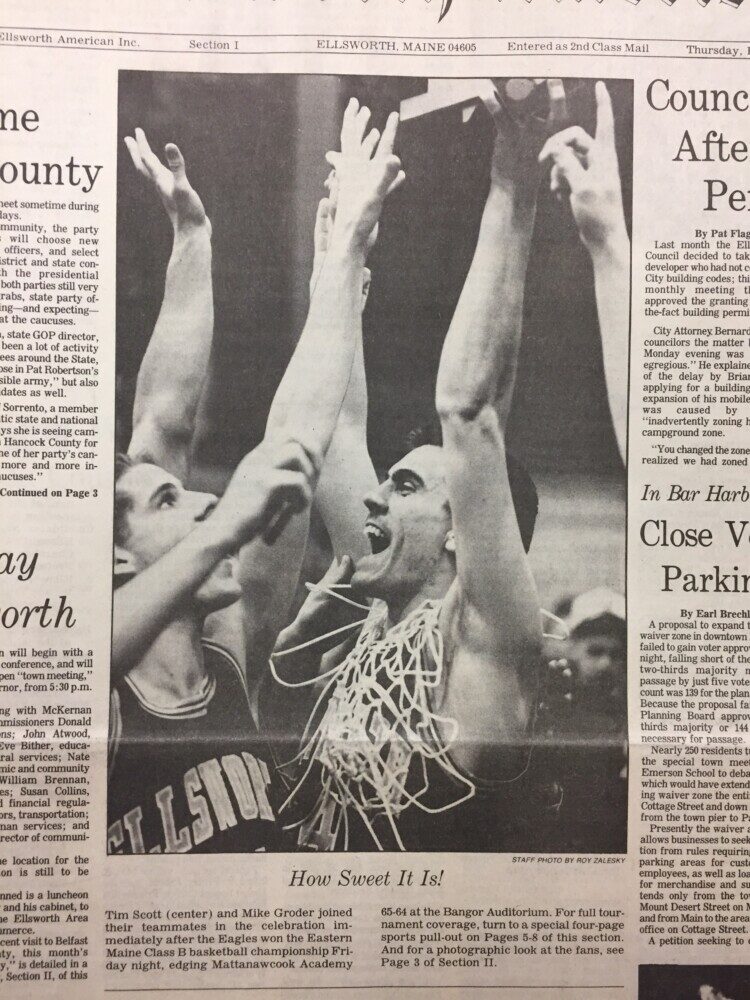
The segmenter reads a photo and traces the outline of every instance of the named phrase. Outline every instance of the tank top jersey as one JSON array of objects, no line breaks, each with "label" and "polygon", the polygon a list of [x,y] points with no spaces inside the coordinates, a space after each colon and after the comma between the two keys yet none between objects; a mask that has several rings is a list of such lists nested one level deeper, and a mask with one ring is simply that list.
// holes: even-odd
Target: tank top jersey
[{"label": "tank top jersey", "polygon": [[200,694],[176,707],[165,708],[151,704],[128,675],[112,689],[110,712],[107,849],[110,854],[257,852],[279,848],[276,784],[269,749],[259,735],[251,713],[244,676],[234,657],[217,645],[203,641],[206,676]]},{"label": "tank top jersey", "polygon": [[[381,610],[374,607],[354,650],[342,664],[329,698],[309,727],[310,737],[300,759],[296,788],[281,816],[287,832],[295,834],[297,850],[328,851],[492,852],[511,851],[528,842],[523,801],[530,793],[524,774],[514,781],[485,781],[462,770],[451,757],[451,745],[428,720],[437,718],[432,711],[432,693],[446,664],[438,635],[439,602],[427,602],[402,624],[384,633]],[[507,751],[523,762],[528,752],[510,746]],[[367,646],[373,651],[368,659],[363,653]]]}]

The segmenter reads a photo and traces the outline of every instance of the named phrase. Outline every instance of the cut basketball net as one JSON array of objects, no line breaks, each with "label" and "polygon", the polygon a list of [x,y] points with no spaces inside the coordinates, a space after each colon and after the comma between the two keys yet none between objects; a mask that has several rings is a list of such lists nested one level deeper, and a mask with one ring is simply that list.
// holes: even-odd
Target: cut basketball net
[{"label": "cut basketball net", "polygon": [[[454,767],[447,752],[459,733],[456,721],[432,711],[428,692],[440,686],[443,675],[443,644],[438,625],[439,604],[429,601],[405,621],[386,632],[387,611],[383,605],[375,605],[365,621],[346,626],[315,641],[360,625],[364,626],[353,650],[341,663],[324,675],[294,686],[327,681],[312,712],[303,739],[303,749],[291,763],[306,761],[308,765],[281,811],[306,782],[316,762],[322,765],[321,788],[314,806],[305,818],[290,827],[302,827],[309,842],[330,850],[344,825],[344,850],[348,845],[348,811],[353,810],[360,818],[380,851],[384,849],[372,822],[384,815],[400,850],[405,849],[395,822],[402,811],[410,804],[428,813],[443,813],[475,795],[476,785]],[[456,798],[440,807],[431,807],[421,800],[428,789],[427,762],[436,764],[457,783]],[[415,792],[406,789],[414,755],[421,757],[421,779]],[[321,720],[312,735],[309,730],[326,695],[331,695]],[[343,598],[332,590],[330,595]]]},{"label": "cut basketball net", "polygon": [[[287,688],[323,685],[303,733],[301,752],[284,766],[307,764],[282,808],[283,813],[320,764],[320,789],[312,809],[298,822],[288,825],[287,829],[301,828],[304,843],[325,850],[334,849],[343,827],[343,850],[349,849],[349,810],[358,815],[379,851],[385,849],[373,825],[377,817],[385,817],[399,849],[405,849],[396,824],[400,813],[410,805],[430,814],[444,813],[476,795],[476,784],[452,764],[449,751],[459,735],[457,722],[432,710],[430,693],[440,687],[444,676],[444,646],[438,622],[440,602],[427,602],[397,626],[387,630],[387,608],[379,602],[371,609],[326,586],[307,584],[308,589],[323,592],[349,605],[367,611],[368,616],[274,655],[276,659],[362,627],[353,651],[329,671],[294,684],[281,679],[272,658],[269,666],[276,681]],[[438,808],[423,801],[429,787],[428,764],[439,767],[456,785],[456,796]],[[418,759],[417,790],[406,789],[415,755]],[[518,780],[528,769],[531,747],[521,772],[504,785]],[[313,723],[327,698],[326,709],[313,731]],[[564,624],[553,615],[543,612],[564,630]]]}]

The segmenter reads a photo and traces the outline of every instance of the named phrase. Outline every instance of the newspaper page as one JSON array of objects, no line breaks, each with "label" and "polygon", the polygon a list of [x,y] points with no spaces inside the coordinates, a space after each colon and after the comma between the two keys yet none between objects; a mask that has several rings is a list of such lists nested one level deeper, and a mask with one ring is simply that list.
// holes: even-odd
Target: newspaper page
[{"label": "newspaper page", "polygon": [[110,5],[0,1],[0,883],[0,996],[10,999],[233,995],[735,1000],[750,998],[750,561],[750,244],[748,24],[742,1],[298,0]]}]

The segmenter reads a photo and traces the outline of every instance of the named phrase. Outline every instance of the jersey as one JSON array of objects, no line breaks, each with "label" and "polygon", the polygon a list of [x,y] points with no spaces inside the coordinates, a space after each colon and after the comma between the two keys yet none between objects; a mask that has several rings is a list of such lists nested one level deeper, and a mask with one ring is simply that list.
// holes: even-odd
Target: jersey
[{"label": "jersey", "polygon": [[441,602],[426,602],[403,622],[387,631],[385,606],[375,605],[354,648],[333,673],[321,718],[310,721],[310,734],[299,757],[302,774],[285,809],[285,827],[296,830],[298,847],[305,850],[462,851],[467,852],[513,850],[524,838],[516,835],[519,813],[513,803],[524,793],[522,781],[490,783],[462,771],[451,758],[451,747],[459,737],[456,723],[433,711],[434,691],[440,686],[446,664],[438,620]]},{"label": "jersey", "polygon": [[251,713],[244,675],[234,657],[217,645],[204,641],[205,678],[199,694],[177,706],[165,708],[150,703],[130,674],[115,685],[111,694],[108,799],[108,854],[210,852],[251,852],[277,849],[279,842],[276,794],[270,752],[259,735]]}]

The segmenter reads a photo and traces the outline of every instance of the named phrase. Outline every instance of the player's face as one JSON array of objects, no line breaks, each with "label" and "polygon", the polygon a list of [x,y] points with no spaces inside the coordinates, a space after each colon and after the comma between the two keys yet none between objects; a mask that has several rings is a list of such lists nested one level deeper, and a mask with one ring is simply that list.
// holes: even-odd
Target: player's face
[{"label": "player's face", "polygon": [[[146,463],[139,463],[126,471],[117,484],[117,490],[126,494],[130,504],[126,522],[127,535],[124,546],[133,570],[137,573],[153,564],[187,536],[197,525],[206,520],[216,505],[217,499],[214,495],[185,489],[179,479],[157,466]],[[236,559],[230,558],[221,561],[195,594],[201,607],[208,611],[231,603],[241,595],[236,578]]]},{"label": "player's face", "polygon": [[364,498],[368,512],[365,530],[372,552],[358,561],[352,584],[361,593],[387,600],[409,598],[437,579],[449,558],[446,546],[451,525],[442,448],[432,446],[423,446],[412,451],[390,470],[387,478],[378,489]]}]

